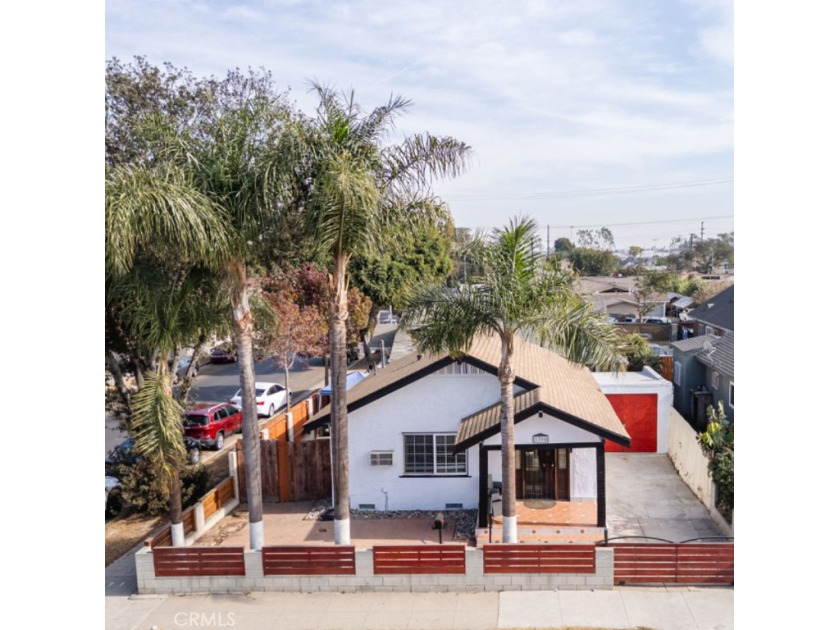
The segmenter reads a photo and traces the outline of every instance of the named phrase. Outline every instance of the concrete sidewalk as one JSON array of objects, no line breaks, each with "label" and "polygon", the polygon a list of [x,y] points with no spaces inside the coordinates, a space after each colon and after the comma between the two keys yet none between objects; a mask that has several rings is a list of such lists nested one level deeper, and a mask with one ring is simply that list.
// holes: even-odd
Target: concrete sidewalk
[{"label": "concrete sidewalk", "polygon": [[326,593],[304,594],[278,593],[254,593],[246,595],[219,595],[106,597],[106,629],[111,630],[194,628],[234,628],[244,630],[281,627],[287,630],[324,629],[391,629],[480,630],[500,628],[561,628],[565,627],[632,628],[641,627],[665,630],[726,630],[734,628],[734,588],[661,588],[625,587],[610,591],[558,591],[479,593],[372,593],[346,594]]}]

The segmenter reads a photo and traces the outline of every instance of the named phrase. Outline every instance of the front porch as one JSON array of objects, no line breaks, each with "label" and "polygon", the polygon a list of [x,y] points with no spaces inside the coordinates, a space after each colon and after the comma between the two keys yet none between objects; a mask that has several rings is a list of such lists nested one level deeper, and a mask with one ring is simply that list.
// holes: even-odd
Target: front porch
[{"label": "front porch", "polygon": [[[604,528],[598,526],[598,507],[596,501],[523,500],[516,500],[516,509],[518,532],[518,542],[528,544],[577,544],[597,542],[604,539]],[[488,520],[487,527],[477,527],[475,532],[476,546],[481,547],[487,543],[502,543],[502,518],[500,501],[494,501],[493,517]]]}]

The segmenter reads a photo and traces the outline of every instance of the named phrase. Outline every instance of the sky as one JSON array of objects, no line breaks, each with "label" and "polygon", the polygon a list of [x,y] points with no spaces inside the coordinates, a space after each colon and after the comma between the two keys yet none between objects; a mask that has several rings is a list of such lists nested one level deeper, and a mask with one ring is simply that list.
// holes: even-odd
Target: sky
[{"label": "sky", "polygon": [[522,213],[534,217],[548,243],[562,236],[576,240],[578,229],[610,228],[617,247],[668,248],[675,237],[712,236],[734,230],[734,18],[732,0],[539,1],[507,2],[483,1],[387,3],[365,0],[342,2],[281,0],[215,1],[110,0],[105,3],[105,56],[127,61],[139,54],[155,64],[170,62],[202,76],[251,67],[267,69],[305,113],[314,114],[315,99],[309,88],[313,80],[354,94],[367,111],[397,93],[413,101],[411,109],[399,122],[392,140],[420,132],[453,137],[470,145],[473,152],[467,172],[455,179],[437,182],[433,190],[448,203],[458,227],[493,228]]}]

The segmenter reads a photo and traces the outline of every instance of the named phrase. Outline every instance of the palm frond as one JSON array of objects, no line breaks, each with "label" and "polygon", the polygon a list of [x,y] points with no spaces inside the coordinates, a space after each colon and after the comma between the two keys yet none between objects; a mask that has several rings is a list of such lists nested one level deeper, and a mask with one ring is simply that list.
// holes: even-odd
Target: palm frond
[{"label": "palm frond", "polygon": [[219,206],[196,188],[185,173],[178,169],[163,167],[154,170],[119,166],[107,170],[105,191],[106,268],[115,273],[125,273],[130,269],[137,254],[144,247],[153,247],[188,254],[194,262],[219,267],[237,248],[229,225],[222,216]]},{"label": "palm frond", "polygon": [[177,474],[181,463],[186,456],[183,435],[182,407],[171,397],[170,381],[164,362],[160,362],[159,370],[147,373],[144,383],[134,398],[131,424],[137,453],[160,473],[160,482],[164,488],[168,488],[173,476]]}]

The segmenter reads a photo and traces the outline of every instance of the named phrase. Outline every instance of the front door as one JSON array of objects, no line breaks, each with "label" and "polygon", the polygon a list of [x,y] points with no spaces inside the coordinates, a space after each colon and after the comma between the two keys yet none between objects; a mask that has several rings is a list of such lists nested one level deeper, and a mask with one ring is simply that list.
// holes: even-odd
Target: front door
[{"label": "front door", "polygon": [[535,499],[546,499],[569,500],[569,449],[561,449],[545,448],[543,449],[516,449],[516,498],[520,500]]}]

